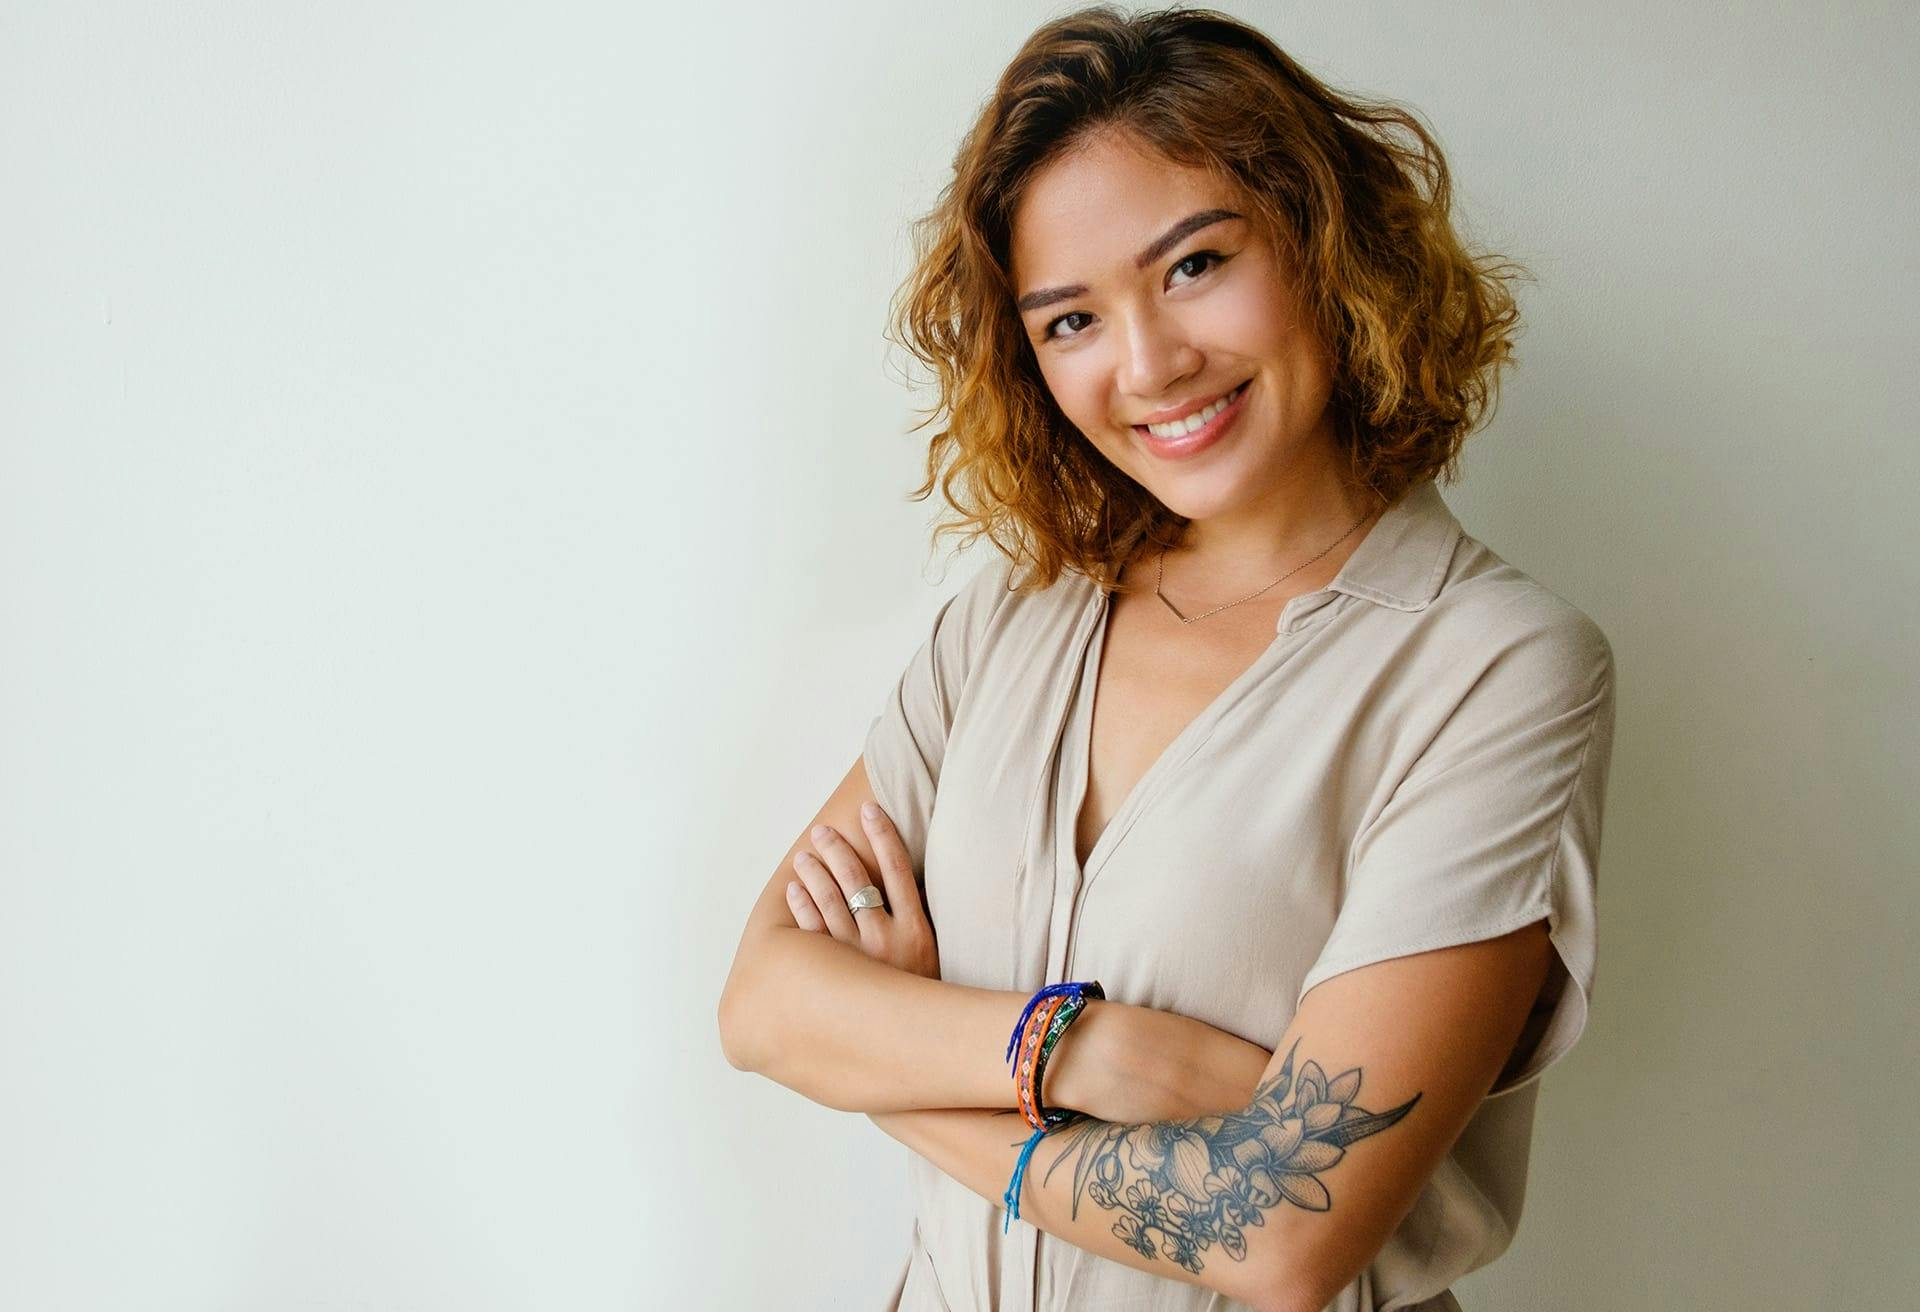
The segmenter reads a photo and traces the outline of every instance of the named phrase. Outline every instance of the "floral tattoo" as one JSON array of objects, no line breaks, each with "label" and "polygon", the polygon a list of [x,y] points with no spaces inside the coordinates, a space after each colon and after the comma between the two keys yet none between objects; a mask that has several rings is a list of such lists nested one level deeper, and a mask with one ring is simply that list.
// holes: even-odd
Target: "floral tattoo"
[{"label": "floral tattoo", "polygon": [[1123,1126],[1093,1119],[1071,1122],[1056,1133],[1066,1143],[1046,1175],[1076,1153],[1072,1214],[1076,1219],[1082,1193],[1102,1208],[1121,1211],[1112,1231],[1149,1261],[1162,1255],[1195,1274],[1202,1269],[1201,1254],[1217,1244],[1235,1261],[1246,1258],[1245,1228],[1264,1225],[1263,1213],[1284,1200],[1309,1211],[1328,1211],[1332,1198],[1318,1174],[1339,1163],[1350,1143],[1395,1125],[1419,1102],[1419,1093],[1392,1110],[1374,1113],[1353,1104],[1363,1078],[1357,1066],[1329,1080],[1314,1061],[1305,1062],[1294,1081],[1293,1061],[1297,1038],[1277,1076],[1259,1089],[1246,1110],[1185,1120]]}]

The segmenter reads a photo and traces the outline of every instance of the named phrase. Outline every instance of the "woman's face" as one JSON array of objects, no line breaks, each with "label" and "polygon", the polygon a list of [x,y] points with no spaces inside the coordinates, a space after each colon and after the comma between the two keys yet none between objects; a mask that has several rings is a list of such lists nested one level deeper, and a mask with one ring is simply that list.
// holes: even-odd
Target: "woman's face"
[{"label": "woman's face", "polygon": [[[1269,507],[1334,469],[1330,360],[1299,311],[1293,281],[1249,217],[1223,217],[1245,209],[1207,174],[1169,163],[1128,139],[1109,134],[1038,172],[1014,213],[1010,257],[1021,317],[1048,390],[1066,417],[1114,464],[1176,513],[1197,520]],[[1168,413],[1199,413],[1224,396],[1229,408],[1203,430],[1179,439],[1154,437],[1142,424]]]}]

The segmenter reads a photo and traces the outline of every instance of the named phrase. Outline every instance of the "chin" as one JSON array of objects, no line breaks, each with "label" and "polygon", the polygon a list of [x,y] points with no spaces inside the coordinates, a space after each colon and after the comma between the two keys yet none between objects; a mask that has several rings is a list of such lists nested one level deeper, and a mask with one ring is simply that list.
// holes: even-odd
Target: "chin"
[{"label": "chin", "polygon": [[1163,494],[1156,492],[1156,497],[1172,512],[1190,521],[1202,521],[1215,517],[1232,508],[1235,499],[1221,497],[1189,495],[1185,496]]},{"label": "chin", "polygon": [[1202,520],[1230,511],[1252,500],[1257,482],[1249,472],[1223,461],[1219,468],[1170,474],[1164,469],[1147,470],[1151,477],[1137,480],[1171,511],[1189,520]]}]

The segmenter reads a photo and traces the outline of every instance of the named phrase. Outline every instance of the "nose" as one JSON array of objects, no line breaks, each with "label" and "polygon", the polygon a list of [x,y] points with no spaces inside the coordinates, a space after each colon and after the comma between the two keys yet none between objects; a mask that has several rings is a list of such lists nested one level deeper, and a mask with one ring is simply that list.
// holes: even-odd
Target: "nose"
[{"label": "nose", "polygon": [[1125,336],[1125,351],[1116,382],[1123,393],[1135,399],[1135,408],[1150,408],[1169,394],[1181,380],[1198,374],[1204,366],[1204,355],[1186,339],[1177,322],[1170,316],[1143,314],[1134,318]]}]

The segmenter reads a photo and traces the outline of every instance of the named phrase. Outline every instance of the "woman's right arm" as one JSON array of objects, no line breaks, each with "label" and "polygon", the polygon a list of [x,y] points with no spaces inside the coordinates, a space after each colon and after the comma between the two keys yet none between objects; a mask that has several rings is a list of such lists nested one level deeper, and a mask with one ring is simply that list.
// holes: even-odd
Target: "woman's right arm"
[{"label": "woman's right arm", "polygon": [[[860,819],[860,806],[874,797],[862,759],[857,761],[789,851],[752,908],[720,1000],[718,1018],[725,1056],[738,1069],[755,1071],[823,1105],[846,1111],[878,1112],[947,1107],[1013,1108],[1013,1087],[1005,1056],[1008,1038],[1030,995],[954,984],[900,970],[867,956],[857,946],[800,927],[785,901],[796,853],[811,850],[814,825],[827,825],[849,844],[869,872],[882,869]],[[1176,1118],[1243,1105],[1268,1062],[1267,1050],[1188,1017],[1114,1002],[1097,1002],[1069,1029],[1048,1069],[1042,1101],[1125,1123]]]}]

